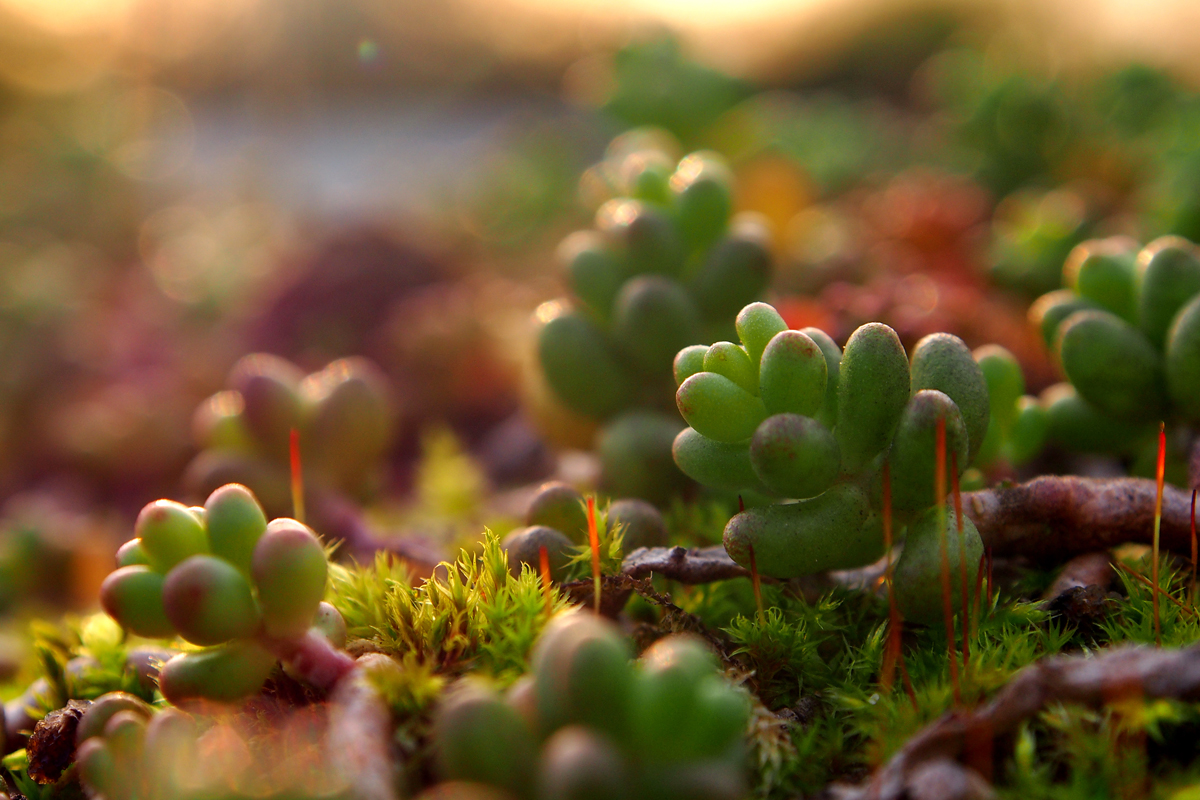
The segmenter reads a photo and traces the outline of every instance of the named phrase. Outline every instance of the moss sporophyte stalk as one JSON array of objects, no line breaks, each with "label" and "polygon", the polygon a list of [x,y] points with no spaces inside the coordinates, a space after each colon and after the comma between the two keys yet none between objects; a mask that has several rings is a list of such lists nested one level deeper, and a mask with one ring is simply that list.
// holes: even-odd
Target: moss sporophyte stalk
[{"label": "moss sporophyte stalk", "polygon": [[[518,575],[525,564],[540,570],[542,554],[544,550],[549,575],[553,581],[562,582],[571,571],[572,557],[583,547],[590,547],[588,502],[581,493],[566,483],[556,481],[543,484],[530,502],[525,517],[526,526],[510,532],[502,541],[512,571]],[[647,501],[626,498],[614,500],[601,512],[591,511],[603,521],[605,540],[611,542],[617,535],[622,553],[629,553],[641,547],[662,547],[668,543],[668,530],[662,514]]]}]

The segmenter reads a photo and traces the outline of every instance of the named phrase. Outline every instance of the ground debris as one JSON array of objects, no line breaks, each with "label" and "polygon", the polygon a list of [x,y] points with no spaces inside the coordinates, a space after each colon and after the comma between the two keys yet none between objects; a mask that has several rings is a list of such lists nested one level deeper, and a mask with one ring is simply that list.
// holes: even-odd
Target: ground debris
[{"label": "ground debris", "polygon": [[[631,581],[627,575],[622,574],[614,576],[602,575],[601,580],[599,613],[615,620],[625,606],[633,592]],[[587,578],[561,584],[560,588],[571,603],[590,609],[595,608],[595,583],[593,578]]]},{"label": "ground debris", "polygon": [[[1150,544],[1153,535],[1156,486],[1154,480],[1137,478],[1094,479],[1071,476],[1043,476],[1022,484],[964,493],[962,499],[964,510],[978,528],[984,544],[995,557],[1021,557],[1039,566],[1057,565],[1083,555],[1090,556],[1078,569],[1098,571],[1097,554],[1127,542]],[[748,576],[750,572],[730,558],[721,545],[699,548],[670,547],[638,548],[625,557],[621,573],[638,579],[654,574],[691,585]],[[1162,548],[1184,555],[1191,553],[1190,522],[1190,492],[1168,485],[1164,487],[1161,533]],[[831,584],[851,585],[874,577],[869,568],[830,575]]]},{"label": "ground debris", "polygon": [[939,760],[966,761],[968,766],[979,766],[985,775],[989,772],[994,740],[1017,729],[1020,723],[1051,703],[1075,703],[1096,707],[1119,700],[1134,698],[1195,700],[1200,698],[1200,644],[1186,648],[1166,650],[1141,646],[1118,647],[1096,655],[1052,657],[1026,667],[996,695],[991,702],[972,711],[951,710],[911,738],[864,786],[838,788],[834,795],[841,800],[900,800],[919,796],[911,790],[923,767]]},{"label": "ground debris", "polygon": [[1112,564],[1112,557],[1106,552],[1093,552],[1076,556],[1066,563],[1043,596],[1052,604],[1059,598],[1077,589],[1089,587],[1097,587],[1104,592],[1114,583],[1116,572]]},{"label": "ground debris", "polygon": [[688,584],[698,584],[739,577],[749,577],[749,571],[732,560],[722,545],[701,548],[668,547],[638,548],[626,556],[622,564],[622,573],[633,578],[644,578],[654,574]]},{"label": "ground debris", "polygon": [[79,721],[91,702],[71,699],[64,708],[53,710],[37,723],[26,745],[29,776],[40,784],[49,784],[57,781],[74,760],[76,731]]},{"label": "ground debris", "polygon": [[[1022,556],[1042,566],[1061,563],[1081,554],[1103,551],[1127,542],[1150,544],[1153,535],[1156,492],[1155,480],[1136,478],[1099,479],[1070,476],[1043,476],[1021,484],[963,494],[963,507],[978,529],[985,545],[996,556]],[[1168,485],[1164,487],[1160,545],[1165,549],[1185,555],[1190,555],[1190,491]]]}]

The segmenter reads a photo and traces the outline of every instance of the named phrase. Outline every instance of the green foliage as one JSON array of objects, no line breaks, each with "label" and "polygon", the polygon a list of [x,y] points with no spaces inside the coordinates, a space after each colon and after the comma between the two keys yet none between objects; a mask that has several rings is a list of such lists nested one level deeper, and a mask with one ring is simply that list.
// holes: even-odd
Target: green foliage
[{"label": "green foliage", "polygon": [[545,590],[536,571],[526,568],[513,577],[498,537],[487,530],[481,554],[463,552],[455,562],[442,565],[434,576],[414,587],[405,566],[380,553],[372,564],[351,566],[331,565],[327,599],[344,616],[349,637],[370,640],[379,650],[400,660],[402,664],[434,666],[439,674],[451,676],[477,670],[507,684],[525,672],[528,654],[547,620],[567,605],[556,589]]}]

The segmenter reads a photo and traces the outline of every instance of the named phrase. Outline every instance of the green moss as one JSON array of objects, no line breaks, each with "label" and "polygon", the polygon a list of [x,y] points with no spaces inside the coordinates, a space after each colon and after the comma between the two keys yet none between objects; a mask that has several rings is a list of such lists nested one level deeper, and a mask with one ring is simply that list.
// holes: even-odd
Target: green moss
[{"label": "green moss", "polygon": [[418,665],[435,665],[441,674],[451,676],[479,670],[506,684],[525,672],[528,653],[547,619],[567,604],[557,590],[545,591],[537,575],[527,567],[516,578],[509,573],[507,558],[497,537],[488,530],[480,556],[463,551],[457,561],[443,566],[434,577],[415,586],[404,566],[381,553],[371,565],[350,567],[331,565],[328,599],[345,618],[349,637],[369,640],[382,652]]}]

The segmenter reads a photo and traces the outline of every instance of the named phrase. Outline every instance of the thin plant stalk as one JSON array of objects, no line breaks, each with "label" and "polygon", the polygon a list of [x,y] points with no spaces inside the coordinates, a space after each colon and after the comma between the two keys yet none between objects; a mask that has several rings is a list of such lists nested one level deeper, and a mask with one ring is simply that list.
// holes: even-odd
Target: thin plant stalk
[{"label": "thin plant stalk", "polygon": [[969,669],[970,653],[969,649],[970,629],[970,610],[969,579],[966,558],[966,547],[960,486],[956,454],[950,453],[950,479],[956,519],[959,552],[961,593],[962,656],[964,679]]},{"label": "thin plant stalk", "polygon": [[941,558],[941,582],[944,616],[947,640],[947,652],[951,683],[956,704],[961,705],[962,699],[955,645],[955,632],[947,533],[946,528],[946,437],[944,417],[939,417],[936,428],[935,451],[935,498],[937,503],[939,527],[939,538]]},{"label": "thin plant stalk", "polygon": [[883,659],[880,681],[884,693],[890,693],[893,684],[895,670],[900,648],[899,612],[893,589],[893,568],[892,555],[893,541],[890,476],[890,462],[885,459],[882,470],[882,523],[885,551],[885,569],[884,578],[888,600],[889,622],[888,640]]},{"label": "thin plant stalk", "polygon": [[902,681],[915,710],[918,706],[915,691],[907,673],[902,650],[902,619],[894,593],[893,575],[894,571],[893,554],[893,523],[890,474],[890,462],[884,461],[882,473],[882,522],[885,550],[885,581],[887,590],[889,609],[889,634],[882,667],[881,686],[885,693],[890,693],[893,685],[895,671],[898,665],[902,677]]},{"label": "thin plant stalk", "polygon": [[587,498],[587,514],[589,542],[592,555],[592,567],[594,586],[594,603],[595,613],[599,616],[601,605],[601,580],[600,549],[596,519],[595,502],[595,496],[590,494]]},{"label": "thin plant stalk", "polygon": [[548,551],[546,545],[539,545],[539,562],[540,572],[547,611],[549,613],[552,607],[552,594],[551,578]]},{"label": "thin plant stalk", "polygon": [[994,557],[991,547],[985,549],[985,553],[987,561],[987,586],[988,608],[990,614],[992,600],[992,596],[994,589]]},{"label": "thin plant stalk", "polygon": [[1192,605],[1195,606],[1197,599],[1197,543],[1196,520],[1196,511],[1197,489],[1193,489],[1191,494],[1190,523],[1191,563],[1192,570],[1191,575],[1190,593]]},{"label": "thin plant stalk", "polygon": [[749,547],[750,575],[752,583],[752,587],[757,609],[757,619],[760,625],[765,624],[765,615],[764,606],[762,598],[760,577],[757,566],[755,553],[752,543]]},{"label": "thin plant stalk", "polygon": [[[1159,569],[1160,537],[1166,449],[1165,423],[1160,423],[1160,429],[1158,441],[1158,452],[1156,472],[1156,497],[1152,549],[1152,580],[1155,587],[1159,585]],[[1158,592],[1154,591],[1152,596],[1155,636],[1156,642],[1161,648],[1161,626],[1159,609]]]},{"label": "thin plant stalk", "polygon": [[1188,616],[1192,617],[1196,617],[1196,611],[1188,607],[1168,592],[1155,584],[1149,579],[1119,561],[1114,561],[1114,563],[1119,569],[1151,590],[1152,594],[1156,596],[1161,594],[1177,606],[1183,612]]},{"label": "thin plant stalk", "polygon": [[290,485],[294,519],[302,523],[305,523],[305,510],[303,476],[298,429],[291,427],[289,437],[290,475]]},{"label": "thin plant stalk", "polygon": [[981,599],[984,589],[984,584],[987,561],[987,552],[981,553],[974,585],[974,594],[972,600],[972,615],[974,619],[979,619],[981,612]]}]

